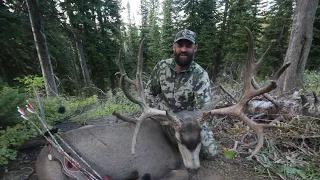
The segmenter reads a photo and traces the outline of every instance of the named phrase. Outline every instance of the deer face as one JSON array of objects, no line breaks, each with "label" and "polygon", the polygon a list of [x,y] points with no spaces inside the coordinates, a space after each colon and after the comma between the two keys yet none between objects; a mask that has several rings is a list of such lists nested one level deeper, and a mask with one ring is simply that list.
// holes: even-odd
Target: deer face
[{"label": "deer face", "polygon": [[181,130],[176,131],[175,133],[175,137],[177,141],[178,147],[183,159],[184,164],[188,171],[196,173],[200,167],[200,164],[199,155],[201,147],[201,143],[203,136],[201,133],[201,128],[198,124],[198,123],[189,122],[187,123],[183,123],[180,129]]},{"label": "deer face", "polygon": [[174,130],[174,138],[178,145],[179,150],[182,156],[184,164],[187,169],[189,173],[197,173],[200,167],[200,162],[199,155],[201,147],[201,142],[203,138],[202,123],[196,118],[201,117],[202,112],[196,111],[190,111],[186,112],[181,112],[173,114],[168,115],[172,121],[170,125]]}]

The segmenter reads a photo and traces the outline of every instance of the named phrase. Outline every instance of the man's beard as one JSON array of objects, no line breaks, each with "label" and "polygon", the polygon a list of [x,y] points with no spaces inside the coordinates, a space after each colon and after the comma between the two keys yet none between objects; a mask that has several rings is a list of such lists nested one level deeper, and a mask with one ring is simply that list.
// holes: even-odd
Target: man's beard
[{"label": "man's beard", "polygon": [[[179,54],[175,53],[175,57],[174,59],[175,61],[179,66],[184,68],[189,67],[192,62],[194,58],[194,52],[193,54],[181,53]],[[187,59],[180,59],[179,55],[180,56],[181,55],[187,55]]]}]

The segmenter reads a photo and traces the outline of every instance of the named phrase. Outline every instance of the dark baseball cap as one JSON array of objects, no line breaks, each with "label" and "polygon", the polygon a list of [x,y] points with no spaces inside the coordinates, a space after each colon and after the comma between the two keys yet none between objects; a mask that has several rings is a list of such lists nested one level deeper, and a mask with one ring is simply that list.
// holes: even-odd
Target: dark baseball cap
[{"label": "dark baseball cap", "polygon": [[190,41],[194,43],[196,43],[196,35],[197,37],[196,33],[190,30],[185,29],[180,31],[175,35],[174,43],[175,42],[176,42],[182,39],[185,39]]}]

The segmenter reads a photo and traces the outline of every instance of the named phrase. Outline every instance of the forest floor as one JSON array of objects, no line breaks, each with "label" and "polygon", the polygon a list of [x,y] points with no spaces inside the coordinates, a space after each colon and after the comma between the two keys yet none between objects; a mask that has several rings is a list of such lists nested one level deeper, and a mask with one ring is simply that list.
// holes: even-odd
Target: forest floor
[{"label": "forest floor", "polygon": [[[222,159],[218,159],[211,161],[202,161],[201,171],[199,172],[199,176],[201,180],[249,180],[270,179],[270,177],[259,175],[255,172],[255,168],[254,163],[243,160],[239,159],[227,162],[220,160]],[[41,148],[39,146],[38,148],[30,149],[26,152],[22,152],[23,156],[19,157],[17,160],[10,163],[10,166],[6,172],[1,179],[6,180],[37,180],[37,178],[34,165],[38,154]],[[206,177],[205,179],[201,177]]]},{"label": "forest floor", "polygon": [[[201,169],[199,173],[200,180],[246,180],[273,179],[278,179],[278,177],[273,174],[271,179],[271,174],[268,175],[262,166],[255,161],[250,161],[246,159],[246,156],[242,155],[237,156],[235,159],[231,160],[226,159],[223,155],[212,161],[201,161]],[[5,170],[0,171],[0,179],[7,180],[37,180],[35,169],[35,163],[37,156],[41,150],[42,146],[38,146],[19,151],[19,157],[14,161],[10,162],[9,167]],[[218,133],[214,133],[219,147],[233,147],[233,140],[227,136],[216,126],[213,130],[213,132],[220,132]],[[62,129],[63,132],[73,129],[78,128],[80,124],[72,123],[59,124],[59,129]],[[93,124],[97,124],[100,122],[96,122]]]}]

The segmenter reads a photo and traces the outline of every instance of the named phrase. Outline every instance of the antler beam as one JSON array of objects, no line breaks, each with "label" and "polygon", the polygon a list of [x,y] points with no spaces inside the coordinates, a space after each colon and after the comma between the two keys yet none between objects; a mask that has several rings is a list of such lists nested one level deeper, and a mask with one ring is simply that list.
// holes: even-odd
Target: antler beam
[{"label": "antler beam", "polygon": [[[138,133],[140,128],[143,121],[144,120],[150,117],[158,115],[166,116],[166,111],[164,111],[148,107],[148,106],[145,100],[144,93],[143,83],[142,79],[143,59],[142,53],[143,45],[144,40],[142,40],[139,50],[138,61],[136,76],[136,80],[131,80],[127,75],[123,66],[121,58],[121,49],[119,52],[118,62],[121,76],[120,79],[120,86],[124,93],[127,98],[132,102],[139,105],[142,109],[142,113],[141,114],[138,118],[132,118],[121,115],[113,111],[113,115],[122,120],[127,122],[136,123],[135,131],[134,132],[132,142],[132,154],[135,154],[135,148],[137,136]],[[138,99],[131,95],[129,91],[125,86],[126,82],[127,82],[131,84],[134,84],[137,90],[138,95]]]},{"label": "antler beam", "polygon": [[[228,107],[217,109],[212,110],[204,114],[204,116],[211,115],[229,115],[237,117],[244,122],[255,131],[258,137],[258,142],[253,152],[249,157],[250,158],[257,154],[262,147],[264,140],[264,136],[263,132],[264,128],[274,128],[278,126],[267,124],[259,124],[255,122],[247,116],[245,115],[244,110],[247,104],[253,97],[262,95],[269,92],[273,90],[277,87],[277,81],[281,74],[289,67],[290,63],[283,65],[275,74],[271,81],[265,87],[259,88],[255,86],[254,77],[255,73],[261,65],[263,57],[259,60],[259,62],[255,64],[254,50],[254,46],[253,37],[251,32],[247,27],[248,37],[248,58],[245,69],[243,73],[243,77],[244,86],[242,94],[239,100],[235,105]],[[267,51],[263,56],[270,50],[270,46]]]}]

